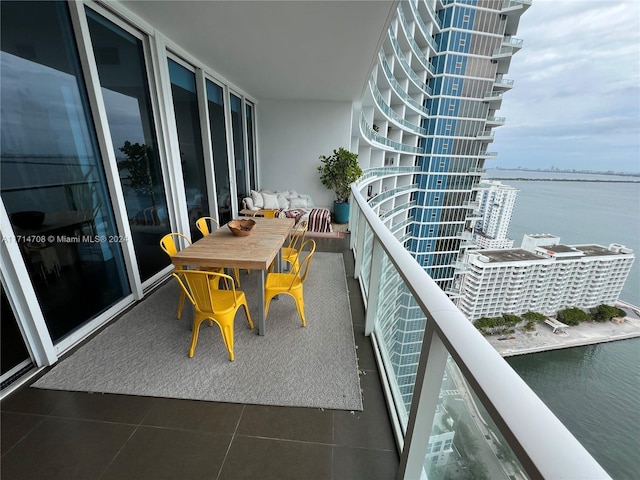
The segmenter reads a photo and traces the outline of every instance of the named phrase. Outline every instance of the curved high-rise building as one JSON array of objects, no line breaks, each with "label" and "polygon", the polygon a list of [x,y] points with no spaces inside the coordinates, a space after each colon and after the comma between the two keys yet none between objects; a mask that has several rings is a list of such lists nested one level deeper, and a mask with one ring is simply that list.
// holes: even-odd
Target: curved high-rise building
[{"label": "curved high-rise building", "polygon": [[498,114],[505,92],[512,88],[514,82],[506,77],[512,56],[521,48],[523,42],[515,37],[521,14],[532,4],[530,0],[414,0],[400,3],[395,17],[389,26],[364,96],[359,121],[359,161],[368,168],[360,184],[370,203],[416,259],[444,290],[451,288],[454,278],[454,265],[461,252],[472,245],[472,229],[479,218],[476,188],[484,171],[485,161],[497,155],[489,149],[494,137],[493,129],[506,123]]},{"label": "curved high-rise building", "polygon": [[[365,172],[358,185],[371,206],[403,245],[441,288],[453,297],[458,296],[456,268],[461,266],[465,251],[475,246],[472,233],[481,218],[477,186],[485,170],[485,161],[497,155],[490,150],[495,128],[506,122],[498,113],[505,93],[513,87],[513,81],[506,77],[512,56],[522,48],[522,41],[514,37],[521,16],[531,4],[531,0],[412,0],[400,2],[395,16],[389,25],[363,99],[359,118],[358,155]],[[381,287],[384,297],[398,299],[387,316],[388,324],[382,329],[396,375],[398,393],[403,397],[408,411],[418,365],[418,353],[426,322],[421,310],[412,302],[403,282],[398,277],[397,282],[387,280]]]}]

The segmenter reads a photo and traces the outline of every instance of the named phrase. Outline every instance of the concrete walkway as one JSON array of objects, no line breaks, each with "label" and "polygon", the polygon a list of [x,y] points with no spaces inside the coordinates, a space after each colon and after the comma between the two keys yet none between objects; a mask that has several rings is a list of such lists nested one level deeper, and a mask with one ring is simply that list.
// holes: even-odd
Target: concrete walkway
[{"label": "concrete walkway", "polygon": [[581,346],[640,337],[640,308],[623,302],[617,302],[616,307],[626,310],[627,314],[623,323],[617,324],[610,321],[601,323],[593,322],[586,322],[576,326],[570,326],[566,328],[566,333],[553,333],[552,328],[544,323],[537,325],[535,331],[527,332],[517,329],[515,333],[504,335],[496,335],[485,337],[503,357]]}]

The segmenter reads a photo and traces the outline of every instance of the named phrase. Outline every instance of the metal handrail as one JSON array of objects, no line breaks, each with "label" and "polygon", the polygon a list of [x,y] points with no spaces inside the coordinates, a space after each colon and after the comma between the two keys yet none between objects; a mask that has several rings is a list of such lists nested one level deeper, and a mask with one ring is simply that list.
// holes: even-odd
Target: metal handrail
[{"label": "metal handrail", "polygon": [[[605,479],[610,478],[606,472],[500,355],[484,338],[389,230],[370,207],[356,185],[352,184],[352,218],[358,221],[352,231],[352,246],[359,245],[360,225],[365,225],[373,237],[372,252],[383,251],[427,319],[427,325],[418,367],[418,373],[407,431],[404,438],[398,478],[419,478],[426,453],[417,446],[426,448],[426,442],[417,433],[416,416],[433,416],[437,407],[433,401],[434,392],[429,392],[426,399],[421,396],[430,391],[424,387],[437,385],[438,376],[441,381],[447,354],[451,356],[504,437],[529,476],[533,478],[562,478]],[[368,284],[364,291],[376,294]],[[357,259],[355,277],[360,279]],[[353,249],[357,258],[364,253]],[[379,281],[376,277],[370,276],[369,282]]]}]

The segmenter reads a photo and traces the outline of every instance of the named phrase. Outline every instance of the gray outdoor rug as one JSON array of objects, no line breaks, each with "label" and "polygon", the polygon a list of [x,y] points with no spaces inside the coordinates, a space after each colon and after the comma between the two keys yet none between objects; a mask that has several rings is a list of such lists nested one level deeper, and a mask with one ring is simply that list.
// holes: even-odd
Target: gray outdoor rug
[{"label": "gray outdoor rug", "polygon": [[[316,252],[304,287],[307,327],[302,327],[292,298],[283,294],[272,302],[266,322],[266,336],[257,336],[257,327],[249,331],[243,308],[238,311],[235,322],[235,362],[230,362],[217,325],[202,324],[194,358],[187,358],[191,335],[192,310],[190,304],[186,305],[181,321],[175,318],[179,289],[176,281],[172,279],[69,357],[63,360],[32,386],[39,388],[240,403],[350,410],[363,410],[351,315],[342,254]],[[242,273],[241,288],[247,295],[250,312],[257,312],[260,307],[258,292],[259,272]]]}]

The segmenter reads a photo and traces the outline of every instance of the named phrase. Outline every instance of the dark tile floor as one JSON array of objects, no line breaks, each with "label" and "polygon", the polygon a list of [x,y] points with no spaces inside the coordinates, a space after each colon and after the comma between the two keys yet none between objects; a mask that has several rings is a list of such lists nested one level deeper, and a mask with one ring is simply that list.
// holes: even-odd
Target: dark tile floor
[{"label": "dark tile floor", "polygon": [[118,395],[46,390],[22,387],[1,402],[1,480],[146,479],[310,480],[314,479],[357,480],[394,479],[398,465],[398,456],[369,339],[364,336],[364,310],[359,287],[353,277],[353,256],[348,250],[348,234],[344,240],[317,239],[318,250],[344,252],[359,361],[364,408],[362,412],[233,404]]}]

